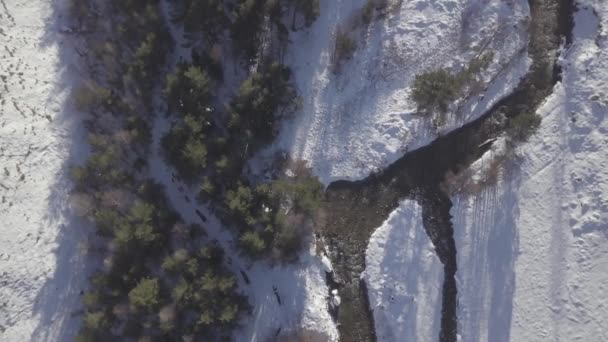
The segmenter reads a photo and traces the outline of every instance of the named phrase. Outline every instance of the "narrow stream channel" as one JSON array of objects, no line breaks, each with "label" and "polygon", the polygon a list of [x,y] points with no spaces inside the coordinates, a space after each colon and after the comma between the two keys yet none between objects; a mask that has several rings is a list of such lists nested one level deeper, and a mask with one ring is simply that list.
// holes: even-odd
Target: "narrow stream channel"
[{"label": "narrow stream channel", "polygon": [[438,257],[444,266],[444,274],[440,342],[455,342],[457,338],[457,254],[450,213],[452,205],[449,196],[442,191],[440,186],[447,171],[457,172],[468,166],[490,148],[489,140],[497,137],[504,132],[505,124],[500,124],[494,119],[501,115],[512,118],[525,111],[535,110],[552,91],[553,86],[560,78],[560,70],[556,63],[561,42],[571,43],[571,33],[573,25],[574,0],[529,0],[531,15],[528,50],[532,63],[529,71],[512,94],[503,99],[478,119],[436,140],[431,144],[408,153],[380,173],[355,182],[339,181],[330,184],[326,192],[328,218],[323,233],[330,250],[330,257],[334,266],[334,279],[340,288],[342,304],[337,313],[338,327],[342,341],[375,341],[374,321],[368,302],[366,287],[360,277],[365,268],[365,252],[371,235],[398,205],[400,200],[407,198],[413,199],[421,203],[424,228],[434,245]]}]

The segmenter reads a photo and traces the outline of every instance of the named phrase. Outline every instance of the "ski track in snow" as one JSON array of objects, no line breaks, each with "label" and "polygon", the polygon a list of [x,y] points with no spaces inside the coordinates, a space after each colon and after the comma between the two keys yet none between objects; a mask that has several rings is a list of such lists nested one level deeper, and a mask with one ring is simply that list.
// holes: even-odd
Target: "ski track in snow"
[{"label": "ski track in snow", "polygon": [[[506,176],[496,185],[474,195],[455,196],[452,212],[458,250],[459,310],[459,331],[463,341],[608,341],[608,301],[605,294],[608,289],[608,165],[608,44],[608,5],[599,1],[581,1],[575,17],[574,44],[561,61],[564,69],[563,81],[556,85],[552,94],[538,112],[544,118],[539,131],[520,149],[521,163],[507,168]],[[474,166],[481,169],[490,156],[485,156]],[[601,28],[598,19],[589,6],[593,6],[601,21]]]},{"label": "ski track in snow", "polygon": [[71,187],[67,174],[67,165],[82,157],[84,151],[79,148],[78,142],[84,140],[84,135],[78,120],[79,115],[66,109],[65,101],[77,68],[67,36],[60,32],[59,18],[55,17],[51,3],[33,0],[4,1],[0,5],[0,322],[0,341],[58,341],[71,340],[78,326],[78,321],[73,314],[78,308],[79,294],[84,285],[85,275],[84,255],[78,252],[79,242],[84,239],[86,225],[71,216],[68,203],[68,192]]}]

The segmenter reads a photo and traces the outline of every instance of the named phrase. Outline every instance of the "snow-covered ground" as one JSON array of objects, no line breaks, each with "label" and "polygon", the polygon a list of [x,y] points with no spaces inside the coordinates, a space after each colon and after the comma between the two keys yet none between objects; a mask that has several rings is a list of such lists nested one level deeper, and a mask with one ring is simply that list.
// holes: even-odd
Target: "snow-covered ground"
[{"label": "snow-covered ground", "polygon": [[[485,188],[479,193],[455,196],[452,212],[458,251],[459,307],[459,331],[465,341],[608,341],[608,249],[608,119],[608,5],[605,1],[579,1],[579,11],[575,17],[574,44],[561,61],[564,67],[563,82],[556,85],[554,92],[538,112],[543,118],[539,132],[519,149],[520,162],[505,164],[503,176],[495,186]],[[488,155],[474,167],[478,170],[491,161],[492,156]]]},{"label": "snow-covered ground", "polygon": [[[416,74],[429,69],[464,65],[487,44],[487,49],[495,51],[495,58],[484,76],[486,83],[491,82],[482,100],[475,96],[461,105],[458,115],[450,116],[440,132],[449,131],[477,117],[499,99],[509,93],[528,69],[529,63],[525,49],[527,42],[527,20],[529,8],[526,0],[502,1],[457,0],[443,1],[428,0],[406,1],[388,1],[385,9],[376,13],[380,18],[375,19],[368,28],[353,29],[352,25],[366,1],[321,1],[321,15],[311,28],[290,35],[292,42],[286,62],[293,68],[298,89],[303,101],[302,110],[284,128],[276,147],[287,150],[295,158],[307,160],[324,183],[339,179],[359,179],[401,157],[405,151],[420,147],[437,137],[430,121],[416,114],[415,105],[409,98],[411,84]],[[346,63],[338,74],[333,74],[331,58],[334,44],[334,33],[338,25],[346,29],[357,41],[358,47],[352,60]]]},{"label": "snow-covered ground", "polygon": [[439,337],[441,313],[443,274],[443,266],[436,254],[431,241],[423,228],[421,207],[414,200],[403,200],[400,205],[374,233],[371,238],[366,253],[366,269],[362,275],[368,285],[368,292],[373,313],[378,341],[436,341]]},{"label": "snow-covered ground", "polygon": [[79,244],[86,233],[85,226],[72,217],[69,211],[68,193],[71,187],[67,177],[67,165],[83,154],[79,147],[84,139],[76,113],[66,111],[65,101],[75,73],[71,49],[67,48],[66,37],[60,33],[58,19],[54,16],[51,2],[32,0],[1,1],[0,8],[0,322],[0,341],[58,341],[71,340],[78,325],[73,313],[78,307],[79,295],[85,280],[83,254],[79,252]]}]

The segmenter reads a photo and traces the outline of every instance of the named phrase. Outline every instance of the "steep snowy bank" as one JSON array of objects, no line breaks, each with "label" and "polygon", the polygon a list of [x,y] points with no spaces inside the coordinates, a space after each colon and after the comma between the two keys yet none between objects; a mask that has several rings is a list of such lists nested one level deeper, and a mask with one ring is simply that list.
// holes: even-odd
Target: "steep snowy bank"
[{"label": "steep snowy bank", "polygon": [[421,207],[413,200],[403,200],[400,205],[374,233],[371,238],[366,253],[366,268],[363,277],[368,285],[368,292],[373,313],[378,341],[436,341],[439,335],[441,316],[441,287],[443,275],[443,267],[434,250],[432,243],[423,227]]},{"label": "steep snowy bank", "polygon": [[459,305],[460,331],[464,341],[490,340],[495,341],[598,341],[608,339],[608,303],[603,295],[608,278],[608,197],[608,134],[608,96],[602,91],[608,83],[608,5],[600,1],[581,1],[575,19],[574,44],[562,62],[564,68],[563,81],[556,86],[553,94],[537,112],[544,118],[540,129],[520,150],[521,160],[519,166],[506,165],[504,177],[496,185],[476,194],[455,196],[452,210],[459,254],[458,276],[460,280]]},{"label": "steep snowy bank", "polygon": [[79,251],[79,244],[86,233],[83,225],[72,218],[68,210],[68,193],[71,187],[67,175],[67,165],[79,156],[79,141],[85,140],[79,127],[76,113],[66,112],[65,100],[69,89],[73,85],[74,65],[71,56],[72,50],[60,30],[60,25],[50,2],[30,0],[2,1],[0,8],[0,147],[0,279],[0,341],[56,341],[71,340],[77,328],[77,316],[72,315],[79,305],[79,294],[84,283],[84,257]]},{"label": "steep snowy bank", "polygon": [[[528,4],[526,0],[508,1],[493,0],[482,3],[476,0],[387,2],[386,7],[376,12],[377,18],[367,27],[352,28],[353,18],[358,17],[365,0],[351,1],[322,1],[321,15],[311,28],[292,35],[292,43],[287,61],[293,69],[303,104],[302,109],[293,121],[287,124],[277,145],[289,151],[293,157],[307,160],[324,183],[339,179],[359,179],[401,157],[404,152],[427,144],[436,137],[430,120],[416,114],[415,106],[409,98],[410,85],[416,74],[426,70],[465,64],[487,44],[487,49],[495,51],[495,57],[484,77],[486,83],[490,83],[482,100],[476,96],[460,104],[459,115],[450,116],[440,131],[444,133],[478,117],[494,103],[510,92],[528,69],[529,63],[526,53]],[[352,60],[345,64],[339,74],[332,73],[333,34],[338,25],[352,32],[358,41],[358,48]]]}]

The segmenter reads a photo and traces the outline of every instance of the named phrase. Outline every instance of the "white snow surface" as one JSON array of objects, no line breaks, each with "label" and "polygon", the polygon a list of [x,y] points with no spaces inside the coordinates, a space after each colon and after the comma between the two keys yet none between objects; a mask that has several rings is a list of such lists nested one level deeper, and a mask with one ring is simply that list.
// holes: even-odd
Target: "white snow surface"
[{"label": "white snow surface", "polygon": [[[346,1],[321,1],[321,15],[310,28],[291,34],[292,45],[286,62],[292,67],[298,89],[303,101],[301,111],[286,124],[277,143],[270,150],[278,148],[288,151],[293,158],[306,160],[325,185],[336,179],[359,179],[401,157],[405,151],[420,147],[432,141],[438,135],[429,119],[418,115],[414,104],[410,99],[410,86],[416,74],[432,69],[465,66],[487,43],[487,49],[495,52],[495,58],[483,76],[487,86],[482,100],[475,96],[457,104],[458,115],[450,115],[438,132],[445,133],[479,116],[494,103],[509,93],[528,69],[529,61],[525,48],[527,44],[527,21],[529,8],[526,0],[503,1],[499,0],[445,0],[389,1],[382,19],[376,18],[367,29],[361,26],[354,30],[352,24],[366,1],[360,0]],[[345,28],[357,41],[358,47],[352,59],[345,63],[338,74],[333,74],[331,58],[334,44],[334,32],[338,26]]]},{"label": "white snow surface", "polygon": [[378,341],[436,341],[439,337],[441,313],[443,274],[443,266],[436,254],[431,241],[423,228],[421,207],[414,200],[403,200],[387,219],[372,235],[366,253],[366,268],[362,275],[368,286],[368,295],[373,313]]},{"label": "white snow surface", "polygon": [[84,238],[86,225],[72,217],[68,203],[68,192],[71,187],[67,175],[67,166],[82,156],[81,143],[85,139],[78,120],[79,114],[68,110],[65,102],[77,69],[67,37],[60,32],[61,25],[54,14],[51,2],[34,0],[1,1],[0,12],[0,328],[0,341],[70,341],[78,328],[78,318],[72,314],[78,309],[79,295],[86,278],[84,256],[79,251],[79,243]]},{"label": "white snow surface", "polygon": [[[608,286],[608,172],[608,89],[608,4],[601,0],[579,0],[581,11],[576,15],[575,44],[564,58],[564,79],[538,113],[544,117],[540,130],[521,150],[522,164],[509,170],[497,185],[473,196],[455,196],[453,211],[459,266],[459,331],[463,341],[608,341],[608,297],[603,296]],[[385,20],[377,20],[362,34],[357,52],[336,76],[329,67],[334,27],[345,24],[363,6],[364,0],[342,1],[321,1],[321,16],[312,27],[292,35],[292,53],[288,56],[303,102],[303,109],[286,125],[276,146],[288,150],[293,157],[307,160],[325,184],[336,179],[358,179],[400,157],[406,149],[418,148],[435,138],[430,122],[414,114],[414,105],[409,99],[410,85],[415,75],[424,69],[465,64],[500,26],[495,40],[489,45],[497,53],[485,80],[493,80],[481,101],[476,97],[459,104],[461,114],[451,117],[440,132],[449,131],[476,117],[512,89],[530,65],[525,52],[527,5],[526,0],[429,0],[403,1],[399,10],[387,13]],[[84,285],[86,263],[77,248],[86,232],[68,210],[67,165],[81,159],[83,135],[76,114],[68,111],[65,101],[76,67],[51,7],[57,3],[29,0],[3,0],[0,5],[0,197],[0,341],[70,341],[77,327],[79,293]],[[379,337],[390,342],[404,335],[420,341],[434,340],[439,328],[440,292],[443,270],[422,227],[419,206],[404,200],[372,237],[367,253],[367,278]],[[230,266],[235,272],[246,271],[252,283],[239,282],[255,308],[253,314],[236,334],[239,341],[268,341],[280,329],[287,331],[303,327],[326,333],[330,340],[337,340],[337,331],[327,311],[324,270],[332,266],[308,250],[294,266],[276,266],[249,262],[235,255]],[[166,186],[171,200],[187,221],[198,222],[194,205],[183,196],[192,194],[171,183],[171,173],[160,160],[153,160],[154,176]],[[205,229],[231,253],[235,250],[231,235],[202,207],[209,219]],[[155,138],[168,126],[161,120],[155,125]],[[272,287],[276,286],[283,303],[279,306]]]},{"label": "white snow surface", "polygon": [[[574,44],[561,61],[564,68],[563,81],[557,84],[552,94],[538,112],[544,118],[539,131],[519,150],[520,162],[506,164],[504,174],[496,186],[487,187],[479,193],[454,196],[452,211],[458,255],[459,307],[459,331],[463,341],[608,341],[608,299],[605,295],[608,288],[608,119],[608,3],[599,1],[579,1],[579,10],[575,16]],[[495,152],[490,152],[473,167],[481,170]]]}]

